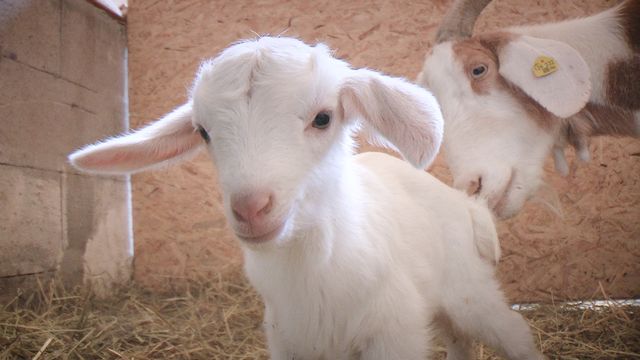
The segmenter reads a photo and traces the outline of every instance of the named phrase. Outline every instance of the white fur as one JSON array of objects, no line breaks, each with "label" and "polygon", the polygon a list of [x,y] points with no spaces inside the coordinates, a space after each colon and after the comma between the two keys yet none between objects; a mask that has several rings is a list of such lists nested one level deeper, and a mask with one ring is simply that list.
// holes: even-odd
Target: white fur
[{"label": "white fur", "polygon": [[[310,47],[296,40],[284,38],[264,38],[232,46],[200,69],[192,95],[194,124],[208,130],[211,140],[207,147],[217,166],[229,223],[236,233],[259,235],[275,230],[275,234],[258,242],[242,241],[247,277],[265,301],[265,327],[269,349],[273,359],[424,359],[429,355],[434,322],[439,326],[449,345],[451,360],[469,352],[470,338],[479,338],[511,359],[540,359],[528,327],[522,317],[508,308],[494,275],[494,266],[499,257],[499,245],[493,220],[486,206],[400,160],[384,154],[372,153],[353,156],[352,134],[357,127],[356,116],[401,151],[417,167],[432,159],[442,136],[442,118],[434,98],[425,91],[402,80],[390,78],[368,70],[351,70],[347,64],[331,57],[325,46]],[[243,224],[231,214],[229,200],[235,193],[249,194],[259,190],[273,194],[273,206],[262,223]],[[322,131],[309,125],[320,110],[333,114],[330,126]],[[111,142],[119,144],[121,140],[111,140],[92,150],[83,151],[82,157],[102,156]]]},{"label": "white fur", "polygon": [[187,158],[195,153],[201,146],[200,137],[191,125],[191,120],[192,107],[191,103],[186,103],[165,116],[162,122],[155,122],[131,134],[108,139],[104,142],[90,145],[69,155],[69,160],[72,165],[86,172],[97,173],[119,174],[152,169],[168,165]]},{"label": "white fur", "polygon": [[600,104],[606,104],[603,86],[606,79],[606,71],[608,64],[612,61],[625,59],[633,56],[633,52],[627,44],[616,14],[617,6],[605,11],[586,18],[575,19],[554,23],[514,27],[507,30],[513,33],[560,41],[569,45],[578,51],[589,67],[591,75],[591,94],[590,101]]},{"label": "white fur", "polygon": [[[544,160],[552,151],[557,168],[562,174],[568,171],[563,149],[567,142],[560,136],[560,120],[546,128],[539,125],[525,110],[519,100],[510,93],[492,88],[487,94],[477,95],[472,90],[462,64],[464,59],[456,59],[451,46],[458,40],[441,43],[433,47],[431,54],[426,57],[418,82],[433,92],[441,105],[445,121],[445,134],[443,147],[454,178],[454,187],[473,190],[480,179],[482,186],[476,195],[487,199],[497,215],[504,218],[516,214],[528,198],[532,196],[540,185]],[[516,44],[507,45],[499,55],[500,73],[517,85],[526,93],[560,118],[571,116],[587,101],[604,105],[605,101],[603,86],[608,62],[615,60],[628,59],[633,53],[626,41],[617,17],[617,7],[590,17],[555,23],[517,27],[503,30],[513,34]],[[572,71],[577,70],[577,76],[557,76],[553,74],[545,78],[535,79],[531,76],[532,54],[538,51],[542,54],[558,41],[567,44],[569,54],[574,48],[582,59],[568,61]],[[590,75],[578,68],[585,64],[589,67],[591,82],[590,96],[585,78]],[[456,3],[462,8],[471,6],[471,0],[461,0]],[[578,150],[583,158],[588,158],[586,146]],[[570,67],[560,62],[560,72]],[[575,57],[562,55],[559,60]],[[527,46],[522,46],[522,39],[527,40]],[[526,82],[537,81],[535,85]]]},{"label": "white fur", "polygon": [[[508,42],[500,52],[500,66],[499,73],[552,113],[559,117],[566,118],[579,112],[588,102],[591,91],[590,75],[589,68],[576,50],[562,42],[548,39],[543,39],[527,36],[521,36]],[[558,65],[557,70],[544,76],[537,77],[531,69],[534,62],[540,55],[544,55],[554,60]]]},{"label": "white fur", "polygon": [[[443,146],[448,165],[454,177],[453,186],[460,189],[467,189],[470,183],[481,179],[482,187],[477,195],[489,204],[499,216],[510,216],[518,211],[533,191],[539,186],[543,162],[554,139],[533,121],[524,121],[528,116],[527,112],[511,94],[495,88],[489,95],[478,96],[473,92],[467,78],[460,68],[460,63],[453,57],[452,44],[448,42],[434,47],[432,55],[426,58],[424,69],[419,82],[429,88],[439,100],[445,122]],[[509,201],[502,200],[506,193]],[[512,180],[507,188],[511,175]]]}]

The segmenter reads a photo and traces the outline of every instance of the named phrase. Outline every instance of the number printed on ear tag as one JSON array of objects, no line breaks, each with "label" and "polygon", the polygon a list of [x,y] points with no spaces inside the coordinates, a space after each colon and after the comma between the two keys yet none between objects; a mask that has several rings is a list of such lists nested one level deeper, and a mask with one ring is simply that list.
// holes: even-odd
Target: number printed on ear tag
[{"label": "number printed on ear tag", "polygon": [[548,75],[558,70],[558,66],[557,62],[553,58],[546,56],[540,56],[536,58],[536,59],[533,65],[532,69],[534,76],[539,77],[543,77]]}]

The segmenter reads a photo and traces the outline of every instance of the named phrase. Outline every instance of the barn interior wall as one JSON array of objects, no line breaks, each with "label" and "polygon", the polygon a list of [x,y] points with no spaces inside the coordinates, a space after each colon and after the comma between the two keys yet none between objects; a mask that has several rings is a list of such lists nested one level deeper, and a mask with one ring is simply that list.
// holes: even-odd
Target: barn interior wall
[{"label": "barn interior wall", "polygon": [[106,291],[115,283],[126,281],[130,278],[132,257],[129,179],[124,177],[97,177],[78,173],[67,164],[66,155],[85,144],[128,129],[126,93],[126,30],[124,25],[84,0],[7,0],[0,2],[0,296],[11,296],[19,289],[35,286],[37,277],[61,276],[67,284],[91,283],[98,291]]}]

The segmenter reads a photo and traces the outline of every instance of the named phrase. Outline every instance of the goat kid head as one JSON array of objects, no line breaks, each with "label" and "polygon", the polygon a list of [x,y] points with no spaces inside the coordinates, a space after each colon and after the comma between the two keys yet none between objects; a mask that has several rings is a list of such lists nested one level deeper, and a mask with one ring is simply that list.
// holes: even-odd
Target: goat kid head
[{"label": "goat kid head", "polygon": [[68,157],[74,166],[84,171],[98,173],[129,173],[153,168],[183,159],[201,148],[207,148],[218,170],[219,182],[224,194],[225,214],[234,232],[244,244],[259,248],[284,244],[310,224],[330,220],[322,219],[322,202],[336,201],[332,194],[340,190],[340,179],[347,174],[353,147],[352,133],[362,124],[394,145],[409,162],[420,168],[430,163],[437,152],[442,138],[442,118],[438,105],[430,93],[401,79],[389,77],[366,69],[353,70],[346,63],[332,57],[326,46],[319,44],[313,47],[295,39],[263,37],[256,40],[237,43],[202,65],[198,73],[188,102],[152,124],[136,132],[109,139],[75,152]]},{"label": "goat kid head", "polygon": [[474,1],[457,1],[453,10],[465,14],[464,18],[448,14],[437,36],[438,43],[432,48],[426,57],[422,71],[418,77],[418,83],[433,92],[441,106],[445,122],[443,146],[446,159],[454,178],[454,187],[485,199],[496,215],[506,218],[516,214],[537,189],[541,182],[543,163],[555,143],[562,119],[574,115],[584,107],[589,98],[591,89],[589,68],[576,50],[561,42],[504,32],[482,34],[470,37],[470,33],[476,18],[488,0]]}]

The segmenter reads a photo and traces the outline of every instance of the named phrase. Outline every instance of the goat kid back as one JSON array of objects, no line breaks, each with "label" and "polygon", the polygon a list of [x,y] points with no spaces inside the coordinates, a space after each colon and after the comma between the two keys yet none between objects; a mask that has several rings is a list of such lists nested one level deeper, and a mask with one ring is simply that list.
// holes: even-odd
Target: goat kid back
[{"label": "goat kid back", "polygon": [[447,340],[450,358],[469,358],[471,338],[479,338],[512,359],[541,359],[525,321],[508,307],[494,277],[494,266],[500,255],[494,223],[487,208],[401,160],[377,152],[354,156],[353,133],[362,126],[398,151],[419,170],[431,162],[438,151],[442,137],[442,117],[438,105],[430,93],[403,80],[364,69],[352,69],[344,62],[333,58],[325,45],[309,46],[295,39],[262,37],[256,40],[237,43],[200,67],[188,102],[145,128],[89,146],[70,155],[72,165],[93,173],[128,173],[148,169],[181,160],[200,149],[206,149],[217,166],[226,218],[244,250],[246,275],[262,297],[266,307],[264,324],[271,356],[275,359],[426,359],[435,323]]}]

